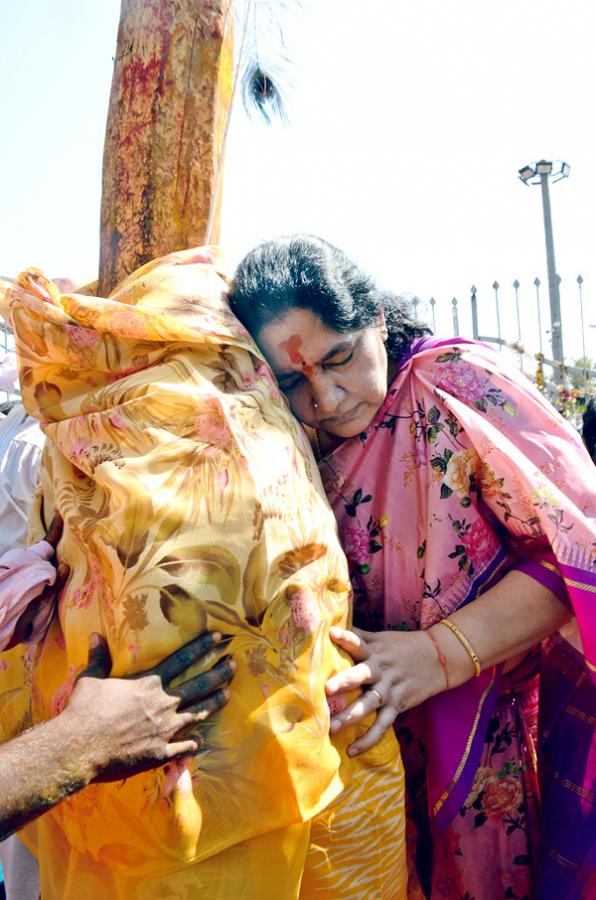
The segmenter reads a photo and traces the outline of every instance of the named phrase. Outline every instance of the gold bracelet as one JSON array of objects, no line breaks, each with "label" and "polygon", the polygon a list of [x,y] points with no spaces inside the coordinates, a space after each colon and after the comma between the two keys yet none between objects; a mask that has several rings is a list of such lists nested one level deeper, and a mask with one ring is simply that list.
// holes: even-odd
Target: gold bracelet
[{"label": "gold bracelet", "polygon": [[447,619],[443,619],[436,624],[441,624],[449,628],[449,629],[458,639],[470,657],[474,665],[476,678],[481,674],[481,667],[479,659],[474,649],[468,640],[454,623]]}]

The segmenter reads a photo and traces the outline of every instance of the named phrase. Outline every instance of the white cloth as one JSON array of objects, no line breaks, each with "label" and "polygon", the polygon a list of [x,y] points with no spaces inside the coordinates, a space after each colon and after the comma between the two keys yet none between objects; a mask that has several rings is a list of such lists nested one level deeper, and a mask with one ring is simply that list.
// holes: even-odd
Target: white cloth
[{"label": "white cloth", "polygon": [[[0,554],[26,545],[28,512],[37,484],[42,450],[45,439],[36,420],[26,414],[21,405],[14,407],[6,417],[0,420]],[[38,870],[36,861],[19,839],[16,834],[0,843],[0,860],[3,870],[7,900],[38,900],[40,893]]]},{"label": "white cloth", "polygon": [[41,456],[45,438],[39,427],[38,422],[26,413],[21,405],[16,405],[5,418],[0,420],[0,557],[8,550],[26,546],[28,515],[30,506],[38,481]]},{"label": "white cloth", "polygon": [[0,390],[9,394],[13,394],[19,392],[18,372],[17,359],[15,354],[8,351],[0,361]]},{"label": "white cloth", "polygon": [[0,862],[2,866],[4,875],[7,900],[38,900],[40,893],[39,877],[37,861],[20,840],[17,835],[13,835],[0,843]]}]

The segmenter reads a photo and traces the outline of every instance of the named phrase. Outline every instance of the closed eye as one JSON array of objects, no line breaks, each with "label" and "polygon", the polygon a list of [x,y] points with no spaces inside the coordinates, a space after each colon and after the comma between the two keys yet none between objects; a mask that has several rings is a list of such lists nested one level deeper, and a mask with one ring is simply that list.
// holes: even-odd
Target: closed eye
[{"label": "closed eye", "polygon": [[326,367],[337,367],[342,366],[346,364],[352,360],[354,355],[354,350],[352,349],[348,354],[340,358],[333,361],[326,361],[325,364]]},{"label": "closed eye", "polygon": [[[332,351],[317,365],[326,368],[342,367],[353,360],[358,344],[346,347],[344,343]],[[286,393],[294,390],[304,382],[305,378],[304,374],[300,372],[290,372],[286,373],[277,373],[276,377],[280,388]]]}]

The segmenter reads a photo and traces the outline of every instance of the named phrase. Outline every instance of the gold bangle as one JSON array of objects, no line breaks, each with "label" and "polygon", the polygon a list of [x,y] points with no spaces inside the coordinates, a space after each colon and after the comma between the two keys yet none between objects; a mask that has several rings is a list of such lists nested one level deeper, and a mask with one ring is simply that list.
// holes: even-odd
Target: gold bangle
[{"label": "gold bangle", "polygon": [[481,667],[479,659],[474,649],[468,640],[454,623],[447,619],[443,619],[436,624],[441,624],[449,628],[449,629],[458,639],[470,657],[474,665],[476,678],[481,674]]}]

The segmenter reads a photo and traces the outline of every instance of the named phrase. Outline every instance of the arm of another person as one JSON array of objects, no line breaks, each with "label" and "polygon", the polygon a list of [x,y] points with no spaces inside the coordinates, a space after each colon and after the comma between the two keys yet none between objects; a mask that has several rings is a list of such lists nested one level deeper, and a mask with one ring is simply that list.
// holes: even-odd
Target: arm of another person
[{"label": "arm of another person", "polygon": [[[359,687],[371,687],[353,703],[333,718],[330,731],[335,732],[363,719],[376,709],[380,710],[373,725],[349,750],[350,755],[356,755],[375,745],[400,714],[446,689],[445,668],[450,688],[457,687],[475,675],[474,661],[458,638],[445,626],[437,623],[429,630],[438,646],[438,652],[426,631],[404,632],[388,631],[373,633],[355,629],[351,632],[337,628],[331,629],[331,638],[352,656],[356,664],[330,679],[327,684],[327,694],[332,697]],[[482,596],[448,617],[474,648],[482,669],[492,667],[525,651],[559,628],[570,619],[571,613],[550,590],[523,572],[512,570]],[[439,653],[444,657],[444,666],[440,662]]]},{"label": "arm of another person", "polygon": [[123,679],[110,677],[111,661],[107,645],[99,635],[92,635],[87,668],[80,675],[66,707],[57,717],[35,726],[0,747],[0,840],[70,795],[94,781],[119,780],[187,754],[194,754],[200,749],[200,736],[192,733],[192,729],[225,704],[230,696],[225,686],[233,676],[235,665],[232,660],[224,659],[207,671],[170,689],[170,682],[185,672],[190,665],[205,659],[221,639],[220,633],[205,633],[174,653],[149,671]]}]

